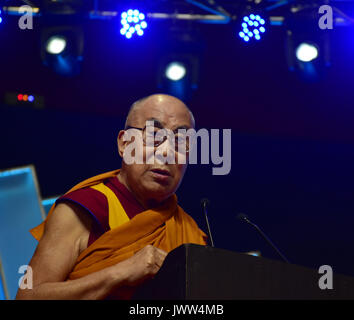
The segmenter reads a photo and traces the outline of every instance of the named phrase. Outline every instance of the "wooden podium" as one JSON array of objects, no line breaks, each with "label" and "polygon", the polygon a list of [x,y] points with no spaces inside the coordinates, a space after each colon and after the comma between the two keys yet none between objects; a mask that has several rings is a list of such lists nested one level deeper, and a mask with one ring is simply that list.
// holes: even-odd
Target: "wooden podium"
[{"label": "wooden podium", "polygon": [[284,299],[354,299],[354,278],[347,276],[333,274],[333,289],[320,290],[319,280],[322,275],[317,270],[260,257],[256,257],[226,250],[192,244],[185,244],[170,252],[160,270],[153,279],[147,282],[137,290],[133,299],[138,300],[208,300],[269,299],[277,300]]}]

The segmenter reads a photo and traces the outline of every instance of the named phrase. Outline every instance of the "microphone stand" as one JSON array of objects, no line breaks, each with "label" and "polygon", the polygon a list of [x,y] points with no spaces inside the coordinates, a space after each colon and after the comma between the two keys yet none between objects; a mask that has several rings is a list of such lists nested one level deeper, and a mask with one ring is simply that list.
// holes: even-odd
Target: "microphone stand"
[{"label": "microphone stand", "polygon": [[238,217],[240,220],[245,222],[250,225],[257,230],[257,231],[263,238],[278,254],[286,263],[290,263],[288,260],[279,250],[272,242],[263,232],[257,225],[253,223],[248,219],[247,215],[243,214],[239,214]]}]

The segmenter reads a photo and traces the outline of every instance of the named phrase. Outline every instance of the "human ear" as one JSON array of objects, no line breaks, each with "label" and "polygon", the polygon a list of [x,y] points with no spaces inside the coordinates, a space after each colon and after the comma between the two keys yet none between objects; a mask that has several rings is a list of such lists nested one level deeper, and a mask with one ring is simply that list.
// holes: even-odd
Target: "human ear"
[{"label": "human ear", "polygon": [[124,130],[120,130],[117,139],[118,152],[121,158],[123,158],[124,151],[128,141],[124,141],[123,137],[125,132]]}]

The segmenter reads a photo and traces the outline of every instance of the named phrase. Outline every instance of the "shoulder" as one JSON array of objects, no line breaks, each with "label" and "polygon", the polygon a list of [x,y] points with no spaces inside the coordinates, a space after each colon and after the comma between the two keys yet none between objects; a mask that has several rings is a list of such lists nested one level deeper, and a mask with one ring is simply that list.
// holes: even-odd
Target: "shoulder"
[{"label": "shoulder", "polygon": [[91,225],[91,221],[78,205],[68,203],[62,203],[57,205],[53,211],[48,217],[45,224],[44,232],[37,246],[30,263],[33,270],[37,275],[34,279],[34,286],[46,282],[53,282],[64,281],[69,273],[72,269],[79,255],[85,248],[85,241],[88,237]]},{"label": "shoulder", "polygon": [[77,203],[79,205],[83,207],[88,207],[88,209],[93,208],[97,205],[103,206],[106,205],[107,201],[105,195],[92,187],[86,187],[84,188],[69,192],[57,199],[56,203],[59,203],[68,200],[71,202]]},{"label": "shoulder", "polygon": [[88,187],[70,192],[64,195],[57,200],[56,203],[57,206],[64,203],[71,206],[80,207],[84,213],[88,216],[101,227],[103,231],[107,231],[109,227],[108,226],[108,204],[106,196],[101,192],[91,187]]},{"label": "shoulder", "polygon": [[54,241],[58,240],[64,243],[67,242],[80,242],[82,238],[86,238],[91,230],[92,220],[80,206],[74,203],[67,202],[58,204],[55,208],[52,214],[47,218],[45,226],[43,238],[47,240]]}]

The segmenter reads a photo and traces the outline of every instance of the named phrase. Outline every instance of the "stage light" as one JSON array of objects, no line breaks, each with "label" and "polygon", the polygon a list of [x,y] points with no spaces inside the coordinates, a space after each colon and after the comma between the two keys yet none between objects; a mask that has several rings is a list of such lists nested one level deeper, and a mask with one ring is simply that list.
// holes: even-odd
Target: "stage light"
[{"label": "stage light", "polygon": [[132,38],[133,35],[143,36],[144,32],[144,29],[148,28],[147,27],[147,23],[145,20],[145,14],[136,9],[135,10],[131,9],[124,11],[121,15],[121,26],[120,33],[128,39]]},{"label": "stage light", "polygon": [[157,75],[157,86],[159,92],[168,94],[176,97],[186,102],[192,98],[193,94],[198,88],[200,73],[200,66],[202,59],[202,55],[205,48],[205,43],[199,31],[192,27],[186,30],[186,26],[177,26],[175,25],[167,30],[166,38],[163,45],[158,48],[157,54],[159,57],[159,63]]},{"label": "stage light", "polygon": [[[199,66],[200,57],[199,53],[195,51],[187,53],[183,52],[180,52],[176,49],[171,48],[172,52],[165,55],[160,61],[158,81],[158,85],[159,91],[175,96],[183,101],[187,101],[191,98],[193,93],[198,87],[200,64]],[[179,49],[184,48],[186,51],[186,46]]]},{"label": "stage light", "polygon": [[302,43],[297,47],[296,52],[296,58],[301,61],[304,62],[309,62],[315,60],[318,56],[318,50],[316,46],[312,44],[306,43]]},{"label": "stage light", "polygon": [[2,17],[2,11],[0,8],[0,24],[1,24],[3,20]]},{"label": "stage light", "polygon": [[266,31],[266,27],[265,29],[266,21],[259,15],[251,14],[247,16],[243,16],[241,25],[242,29],[238,34],[241,39],[243,39],[243,41],[248,42],[253,39],[257,41],[259,41],[262,37],[262,36]]},{"label": "stage light", "polygon": [[185,75],[186,73],[186,69],[184,65],[182,63],[178,62],[171,62],[171,63],[167,65],[166,69],[165,74],[167,78],[173,81],[177,81],[182,79]]},{"label": "stage light", "polygon": [[84,41],[83,28],[78,25],[60,25],[56,26],[44,27],[41,31],[41,55],[43,63],[51,68],[58,74],[65,76],[74,76],[80,73],[81,69]]},{"label": "stage light", "polygon": [[311,38],[305,33],[301,33],[288,31],[287,36],[286,54],[289,70],[295,73],[302,81],[311,82],[316,82],[320,80],[325,76],[328,65],[329,57],[328,51],[326,51],[326,42],[320,41],[324,39],[314,34]]},{"label": "stage light", "polygon": [[49,38],[46,45],[46,51],[51,54],[58,54],[62,53],[65,49],[67,44],[66,38],[61,36],[53,36]]},{"label": "stage light", "polygon": [[327,30],[323,30],[318,27],[318,22],[314,23],[313,19],[318,13],[318,9],[312,6],[304,8],[304,10],[294,11],[292,15],[287,18],[284,24],[286,28],[286,58],[289,69],[297,77],[302,81],[313,83],[323,81],[328,75],[328,71],[331,64],[331,49],[330,40],[331,32]]}]

